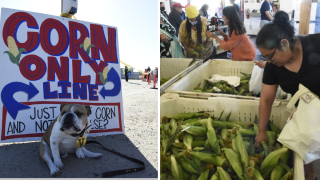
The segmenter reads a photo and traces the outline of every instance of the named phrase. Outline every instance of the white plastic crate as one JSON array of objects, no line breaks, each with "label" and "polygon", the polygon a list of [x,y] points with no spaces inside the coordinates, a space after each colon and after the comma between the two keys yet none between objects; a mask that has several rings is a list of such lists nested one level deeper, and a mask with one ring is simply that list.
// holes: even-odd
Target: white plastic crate
[{"label": "white plastic crate", "polygon": [[166,88],[165,93],[174,92],[191,96],[218,96],[229,97],[249,99],[254,99],[254,97],[242,96],[225,94],[215,93],[203,93],[191,92],[197,87],[203,88],[207,79],[210,79],[213,74],[217,74],[225,76],[237,76],[241,77],[244,75],[240,73],[251,74],[254,66],[254,62],[250,61],[240,61],[222,60],[214,59],[216,60],[211,60],[204,63],[193,71],[188,74],[175,83],[173,83],[170,87]]},{"label": "white plastic crate", "polygon": [[191,58],[160,58],[160,79],[162,78],[169,79],[165,84],[161,85],[160,90],[160,94],[162,95],[165,91],[165,89],[171,85],[196,68],[201,65],[203,61],[201,60],[197,60],[189,67],[188,67],[192,60]]},{"label": "white plastic crate", "polygon": [[[258,117],[259,105],[259,100],[238,99],[222,97],[212,97],[201,99],[184,98],[175,93],[167,93],[160,97],[160,119],[164,116],[169,116],[174,115],[178,113],[184,113],[204,111],[213,111],[214,117],[219,117],[222,111],[224,111],[223,118],[225,118],[231,112],[230,121],[242,121],[253,122],[257,114]],[[290,112],[286,108],[287,102],[283,101],[278,101],[276,100],[273,104],[270,119],[278,128],[282,129],[286,123],[288,116],[289,118]],[[294,152],[293,162],[294,168],[294,180],[304,180],[303,160]]]}]

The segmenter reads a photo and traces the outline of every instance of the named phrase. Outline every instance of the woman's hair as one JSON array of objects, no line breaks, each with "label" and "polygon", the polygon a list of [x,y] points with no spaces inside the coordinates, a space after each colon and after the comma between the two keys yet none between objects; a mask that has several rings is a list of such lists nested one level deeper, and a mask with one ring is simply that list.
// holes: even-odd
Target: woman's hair
[{"label": "woman's hair", "polygon": [[[199,14],[196,18],[197,22],[198,22],[196,26],[197,30],[197,41],[198,43],[202,43],[202,39],[201,35],[202,29],[202,24],[200,15]],[[189,23],[189,18],[187,18],[186,20],[186,24],[187,34],[190,41],[191,38],[191,28],[192,26],[190,22]]]},{"label": "woman's hair", "polygon": [[233,31],[236,35],[241,35],[246,33],[246,30],[243,23],[240,19],[239,15],[236,10],[234,6],[228,6],[223,9],[223,15],[228,19],[229,23],[228,25],[229,29],[229,35],[230,37]]},{"label": "woman's hair", "polygon": [[294,44],[294,36],[295,32],[294,31],[294,27],[290,24],[289,17],[287,13],[283,11],[278,11],[275,15],[273,22],[268,24],[264,25],[259,32],[256,38],[256,44],[258,47],[262,47],[266,49],[270,49],[279,48],[280,43],[282,39],[287,39],[289,42],[289,46],[291,50],[293,50]]},{"label": "woman's hair", "polygon": [[204,11],[204,9],[209,7],[208,4],[204,4],[201,8],[201,9],[199,10]]}]

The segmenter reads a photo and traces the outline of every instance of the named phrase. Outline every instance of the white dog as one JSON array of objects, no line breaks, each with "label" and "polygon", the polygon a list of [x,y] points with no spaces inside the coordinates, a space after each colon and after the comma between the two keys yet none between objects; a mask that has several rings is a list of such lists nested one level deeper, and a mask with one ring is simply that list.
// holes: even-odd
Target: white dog
[{"label": "white dog", "polygon": [[91,112],[90,106],[85,106],[77,104],[61,104],[60,109],[60,114],[48,128],[42,138],[40,145],[40,155],[47,164],[50,169],[52,175],[58,172],[63,166],[60,157],[65,158],[68,156],[68,153],[76,153],[77,158],[94,157],[98,157],[103,155],[100,153],[93,153],[85,149],[84,147],[78,148],[76,144],[81,132],[86,139],[91,127],[89,116]]}]

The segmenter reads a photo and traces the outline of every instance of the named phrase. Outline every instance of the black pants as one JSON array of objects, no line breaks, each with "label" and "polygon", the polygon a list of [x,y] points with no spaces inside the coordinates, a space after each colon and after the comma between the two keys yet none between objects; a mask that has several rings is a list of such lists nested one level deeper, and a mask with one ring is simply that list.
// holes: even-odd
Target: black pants
[{"label": "black pants", "polygon": [[128,77],[129,76],[125,75],[125,78],[128,83]]}]

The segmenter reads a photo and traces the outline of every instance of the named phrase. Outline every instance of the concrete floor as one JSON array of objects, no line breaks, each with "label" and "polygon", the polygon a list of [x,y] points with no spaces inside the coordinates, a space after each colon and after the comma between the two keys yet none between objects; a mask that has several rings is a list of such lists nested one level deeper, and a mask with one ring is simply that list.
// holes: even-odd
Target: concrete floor
[{"label": "concrete floor", "polygon": [[[317,178],[318,176],[320,179],[320,160],[316,160],[318,161],[314,161],[314,170]],[[260,50],[259,52],[258,48],[256,48],[255,41],[256,37],[254,36],[250,36],[250,39],[256,49],[256,57],[255,60],[261,59],[260,58],[260,54],[261,56]],[[217,59],[230,59],[228,58],[227,58],[227,54],[226,52],[215,56],[214,58]]]}]

